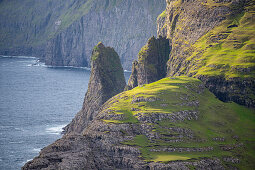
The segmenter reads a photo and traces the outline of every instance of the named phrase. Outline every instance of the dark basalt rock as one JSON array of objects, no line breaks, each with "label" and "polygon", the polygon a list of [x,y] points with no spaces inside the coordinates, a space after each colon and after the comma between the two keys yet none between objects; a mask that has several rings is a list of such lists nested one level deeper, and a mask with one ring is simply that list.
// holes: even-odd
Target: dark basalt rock
[{"label": "dark basalt rock", "polygon": [[113,48],[105,47],[101,42],[96,46],[94,47],[91,58],[91,74],[87,92],[84,101],[82,109],[76,116],[69,125],[65,126],[65,133],[81,133],[84,128],[88,126],[88,125],[98,113],[99,109],[108,99],[117,94],[123,91],[126,84],[125,81],[123,69],[121,65],[120,60],[118,55]]},{"label": "dark basalt rock", "polygon": [[250,79],[246,79],[244,80],[240,78],[234,78],[227,80],[223,77],[201,76],[197,77],[202,81],[203,81],[206,87],[213,93],[214,93],[217,98],[225,102],[232,101],[236,102],[236,103],[250,107],[255,108],[255,102],[253,98],[252,99],[252,95],[255,95],[255,80],[251,78]]},{"label": "dark basalt rock", "polygon": [[138,62],[136,61],[133,62],[132,73],[129,80],[127,85],[126,90],[129,90],[137,86],[154,82],[165,77],[166,75],[166,71],[167,69],[166,64],[169,58],[170,49],[171,49],[169,45],[169,40],[160,36],[161,37],[157,38],[153,37],[149,39],[147,43],[140,51],[138,55]]}]

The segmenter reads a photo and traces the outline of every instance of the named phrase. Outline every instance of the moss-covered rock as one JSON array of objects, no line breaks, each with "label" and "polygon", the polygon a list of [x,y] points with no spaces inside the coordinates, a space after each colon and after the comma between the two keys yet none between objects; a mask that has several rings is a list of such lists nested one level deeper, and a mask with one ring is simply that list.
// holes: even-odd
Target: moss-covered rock
[{"label": "moss-covered rock", "polygon": [[170,48],[168,39],[160,37],[158,38],[153,37],[149,39],[146,45],[142,48],[138,54],[138,63],[137,61],[133,62],[133,64],[132,73],[128,83],[127,89],[131,89],[137,86],[154,82],[166,76],[166,68],[167,70],[166,64],[169,58]]},{"label": "moss-covered rock", "polygon": [[24,169],[30,169],[38,167],[43,167],[49,169],[187,169],[191,168],[200,169],[252,169],[254,166],[254,140],[255,116],[254,111],[234,103],[225,103],[217,99],[209,90],[205,88],[200,80],[183,76],[174,78],[165,78],[153,83],[149,84],[126,91],[111,98],[102,106],[98,115],[86,129],[82,132],[83,136],[77,136],[67,135],[41,151],[40,156],[36,158],[31,162],[27,163]]},{"label": "moss-covered rock", "polygon": [[83,106],[81,111],[77,113],[77,114],[70,124],[65,127],[66,133],[81,133],[88,125],[94,118],[98,114],[100,106],[102,106],[108,99],[117,94],[123,91],[126,84],[125,81],[123,69],[121,65],[120,60],[118,55],[113,48],[109,47],[105,47],[100,41],[94,48],[92,53],[91,60],[91,71],[90,80],[88,85],[88,89],[85,96]]},{"label": "moss-covered rock", "polygon": [[233,0],[223,1],[205,0],[189,1],[174,0],[168,1],[166,11],[165,23],[162,23],[161,17],[158,18],[158,30],[167,30],[165,31],[158,31],[159,35],[166,37],[170,40],[172,48],[167,67],[168,76],[172,76],[185,75],[195,77],[203,80],[206,85],[216,96],[224,101],[234,101],[240,104],[255,108],[254,92],[255,84],[254,85],[255,71],[255,52],[255,36],[255,23],[253,17],[255,9],[254,1],[246,1],[242,0],[232,1]]}]

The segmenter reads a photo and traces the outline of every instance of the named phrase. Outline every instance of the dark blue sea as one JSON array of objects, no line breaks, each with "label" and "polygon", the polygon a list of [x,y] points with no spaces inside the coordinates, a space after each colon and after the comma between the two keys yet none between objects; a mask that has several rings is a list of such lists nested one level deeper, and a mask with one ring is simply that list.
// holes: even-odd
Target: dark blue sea
[{"label": "dark blue sea", "polygon": [[[69,123],[82,106],[83,100],[89,80],[90,73],[89,69],[85,68],[57,67],[48,67],[39,62],[37,58],[25,57],[14,57],[0,56],[0,170],[14,170],[19,169],[29,160],[38,155],[41,149],[61,137],[62,128]],[[130,77],[130,73],[126,72],[125,74],[126,80]]]}]

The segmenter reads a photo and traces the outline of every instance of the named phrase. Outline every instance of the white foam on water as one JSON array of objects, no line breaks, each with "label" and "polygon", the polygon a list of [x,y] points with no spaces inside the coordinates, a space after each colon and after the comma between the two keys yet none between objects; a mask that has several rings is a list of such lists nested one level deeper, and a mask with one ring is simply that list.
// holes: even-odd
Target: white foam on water
[{"label": "white foam on water", "polygon": [[51,68],[69,68],[82,69],[90,71],[91,69],[87,67],[82,67],[68,66],[55,66],[45,65],[46,67]]},{"label": "white foam on water", "polygon": [[34,159],[29,159],[25,161],[24,161],[18,165],[23,166],[28,162],[33,160]]},{"label": "white foam on water", "polygon": [[22,141],[12,141],[8,143],[12,144],[22,144],[24,142]]},{"label": "white foam on water", "polygon": [[67,125],[56,125],[58,126],[54,126],[52,127],[46,128],[46,132],[50,134],[54,134],[57,135],[61,134],[62,131],[63,133],[63,128]]},{"label": "white foam on water", "polygon": [[33,151],[35,153],[39,153],[41,150],[41,148],[33,148],[32,152]]},{"label": "white foam on water", "polygon": [[15,130],[20,131],[24,131],[24,129],[20,128],[14,128]]}]

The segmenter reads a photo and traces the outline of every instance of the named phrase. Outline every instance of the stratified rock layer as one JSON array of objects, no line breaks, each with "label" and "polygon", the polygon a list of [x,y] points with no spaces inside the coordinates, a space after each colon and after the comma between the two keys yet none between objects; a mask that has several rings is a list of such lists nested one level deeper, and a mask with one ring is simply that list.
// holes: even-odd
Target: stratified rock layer
[{"label": "stratified rock layer", "polygon": [[26,164],[23,168],[24,170],[33,169],[133,169],[232,169],[240,168],[247,169],[254,167],[254,157],[252,149],[254,146],[253,137],[254,139],[254,113],[247,108],[238,105],[234,103],[225,103],[219,100],[203,86],[202,82],[196,79],[187,77],[177,77],[175,78],[166,78],[153,83],[144,85],[122,93],[113,97],[102,106],[98,115],[82,133],[82,135],[77,135],[67,134],[59,140],[43,149],[38,157]]},{"label": "stratified rock layer", "polygon": [[254,91],[255,87],[254,80],[255,76],[255,65],[254,58],[255,42],[254,29],[255,23],[253,19],[255,8],[254,1],[244,0],[209,1],[201,0],[191,1],[167,0],[167,9],[158,18],[158,29],[157,31],[159,36],[167,37],[170,41],[170,45],[172,48],[167,67],[167,72],[168,76],[186,75],[198,78],[203,81],[208,88],[220,99],[224,101],[233,101],[249,107],[255,107]]},{"label": "stratified rock layer", "polygon": [[113,48],[105,47],[101,42],[96,46],[94,47],[91,58],[91,71],[90,80],[88,85],[88,89],[85,96],[83,105],[82,109],[75,117],[70,124],[65,127],[66,133],[81,133],[85,127],[89,126],[88,125],[93,119],[98,114],[100,106],[102,106],[108,99],[117,94],[123,91],[126,84],[125,81],[123,69],[121,65],[120,60],[118,55]]},{"label": "stratified rock layer", "polygon": [[160,37],[158,38],[153,37],[149,39],[147,43],[140,51],[138,55],[138,62],[136,61],[133,62],[132,73],[128,82],[127,88],[125,89],[131,89],[137,86],[154,82],[166,76],[166,71],[167,67],[166,64],[169,58],[170,48],[168,39]]}]

